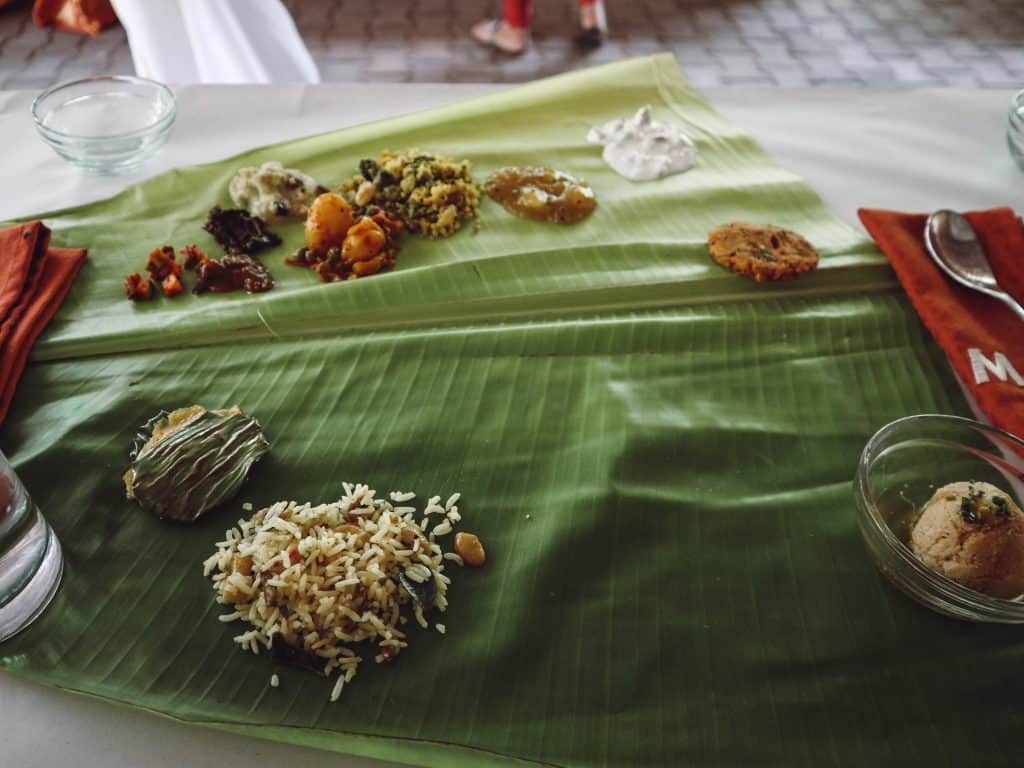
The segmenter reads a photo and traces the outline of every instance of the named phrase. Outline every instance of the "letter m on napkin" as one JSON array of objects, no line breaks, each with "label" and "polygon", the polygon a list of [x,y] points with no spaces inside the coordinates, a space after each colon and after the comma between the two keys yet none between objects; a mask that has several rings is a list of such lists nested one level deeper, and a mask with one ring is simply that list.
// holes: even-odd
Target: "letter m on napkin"
[{"label": "letter m on napkin", "polygon": [[1004,383],[1009,377],[1017,386],[1024,387],[1024,379],[1005,355],[1001,352],[995,352],[993,360],[988,359],[978,348],[968,348],[968,354],[976,385],[990,382],[990,373]]}]

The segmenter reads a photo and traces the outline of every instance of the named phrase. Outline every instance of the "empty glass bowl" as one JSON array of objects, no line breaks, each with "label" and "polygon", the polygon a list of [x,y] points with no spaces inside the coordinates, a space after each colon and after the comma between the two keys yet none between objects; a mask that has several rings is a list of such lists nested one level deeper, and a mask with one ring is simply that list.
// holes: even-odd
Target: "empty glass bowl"
[{"label": "empty glass bowl", "polygon": [[1024,89],[1016,94],[1012,100],[1008,118],[1007,141],[1010,152],[1020,169],[1024,171]]},{"label": "empty glass bowl", "polygon": [[940,415],[921,415],[900,419],[883,427],[869,441],[863,450],[854,484],[859,526],[868,550],[883,574],[896,586],[927,607],[951,617],[983,622],[1024,623],[1024,602],[993,597],[975,591],[929,569],[909,547],[910,532],[921,511],[936,489],[951,482],[966,480],[991,483],[1010,496],[1020,507],[1024,490],[1024,442],[1006,432],[970,419]]},{"label": "empty glass bowl", "polygon": [[33,101],[31,111],[39,134],[59,155],[73,164],[91,172],[109,174],[131,171],[152,155],[166,142],[175,119],[176,109],[174,94],[166,85],[147,79],[129,76],[99,76],[57,85],[45,91]]}]

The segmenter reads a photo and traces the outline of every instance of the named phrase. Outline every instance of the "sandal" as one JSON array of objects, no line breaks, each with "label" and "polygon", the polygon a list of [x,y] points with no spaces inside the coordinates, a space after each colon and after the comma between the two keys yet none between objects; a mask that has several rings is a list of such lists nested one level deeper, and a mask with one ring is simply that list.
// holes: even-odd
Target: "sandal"
[{"label": "sandal", "polygon": [[598,47],[602,45],[605,39],[605,32],[599,27],[585,27],[579,26],[575,34],[573,39],[576,44],[585,47]]},{"label": "sandal", "polygon": [[603,44],[607,36],[607,21],[603,1],[597,0],[592,3],[594,26],[583,26],[582,19],[578,25],[576,33],[573,39],[576,44],[586,47],[597,47]]},{"label": "sandal", "polygon": [[471,35],[475,41],[482,45],[509,55],[517,56],[523,54],[528,46],[525,41],[522,48],[510,47],[497,39],[497,34],[503,23],[501,19],[489,19],[472,26]]}]

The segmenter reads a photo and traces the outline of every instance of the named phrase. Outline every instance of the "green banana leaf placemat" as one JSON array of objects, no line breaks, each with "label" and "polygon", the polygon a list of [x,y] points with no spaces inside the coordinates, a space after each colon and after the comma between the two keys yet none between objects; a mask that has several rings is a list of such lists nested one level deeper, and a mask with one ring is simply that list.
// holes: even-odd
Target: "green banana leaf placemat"
[{"label": "green banana leaf placemat", "polygon": [[[863,442],[886,421],[915,412],[967,412],[955,382],[874,246],[829,214],[809,187],[774,165],[750,138],[722,120],[684,83],[671,57],[655,57],[570,74],[464,104],[258,150],[225,162],[168,173],[103,202],[45,216],[57,243],[89,246],[89,262],[33,356],[0,441],[64,544],[68,565],[63,590],[40,622],[0,649],[3,665],[15,674],[208,726],[334,750],[433,766],[820,766],[1015,764],[1009,746],[1024,725],[1015,693],[1024,676],[1024,646],[1018,629],[962,624],[933,615],[888,587],[865,554],[855,527],[851,480]],[[246,502],[336,499],[345,480],[428,495],[462,492],[463,529],[479,534],[490,554],[486,568],[454,572],[445,634],[412,631],[409,648],[390,666],[366,662],[337,703],[328,703],[331,682],[239,651],[230,640],[240,625],[223,624],[200,564]],[[213,246],[199,226],[238,166],[276,158],[335,186],[381,148],[409,146],[472,160],[478,178],[505,164],[546,164],[587,177],[599,197],[597,213],[574,228],[526,222],[485,200],[479,228],[436,243],[406,237],[396,271],[347,284],[319,285],[311,272],[282,265],[283,255],[301,242],[301,223],[282,230],[286,246],[264,257],[279,285],[264,295],[186,296],[135,306],[123,298],[121,280],[158,244]],[[159,522],[124,500],[120,477],[134,430],[158,410],[199,402],[211,407],[238,404],[261,421],[274,447],[235,500],[191,527]],[[655,183],[633,184],[613,174],[584,140],[588,127],[647,105],[692,133],[701,151],[696,170]],[[720,270],[705,254],[706,232],[736,218],[777,223],[803,232],[824,253],[820,271],[787,285],[758,285]]]}]

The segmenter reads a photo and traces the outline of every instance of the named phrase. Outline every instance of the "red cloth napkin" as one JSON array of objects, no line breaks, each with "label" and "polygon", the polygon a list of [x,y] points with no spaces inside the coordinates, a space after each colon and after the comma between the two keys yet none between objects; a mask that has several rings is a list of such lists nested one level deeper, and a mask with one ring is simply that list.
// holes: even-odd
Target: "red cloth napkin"
[{"label": "red cloth napkin", "polygon": [[[926,215],[879,210],[862,209],[857,212],[863,224],[888,258],[919,316],[945,353],[957,374],[973,395],[979,407],[993,425],[1019,436],[1024,436],[1024,323],[1000,301],[960,285],[946,276],[927,254],[924,243]],[[998,282],[1005,291],[1024,305],[1024,227],[1011,208],[998,208],[965,214],[978,233]]]},{"label": "red cloth napkin", "polygon": [[92,36],[96,35],[104,28],[114,23],[117,18],[109,0],[35,0],[32,12],[34,22],[39,28],[52,24],[58,29]]},{"label": "red cloth napkin", "polygon": [[32,345],[59,307],[86,257],[85,249],[49,248],[50,230],[38,221],[0,230],[0,424],[4,420],[21,374],[26,364]]}]

